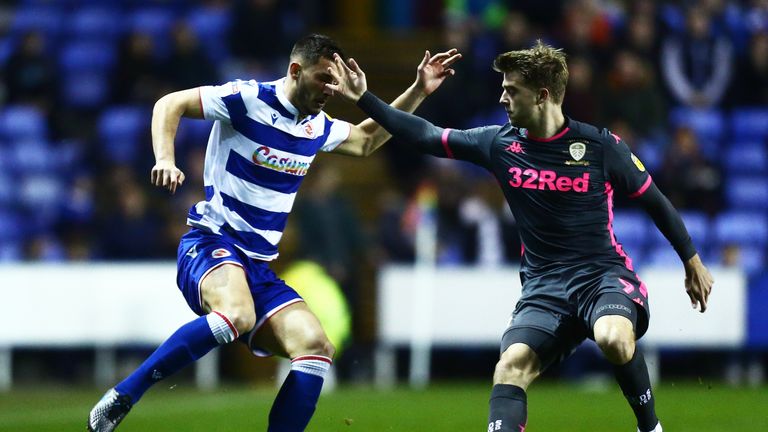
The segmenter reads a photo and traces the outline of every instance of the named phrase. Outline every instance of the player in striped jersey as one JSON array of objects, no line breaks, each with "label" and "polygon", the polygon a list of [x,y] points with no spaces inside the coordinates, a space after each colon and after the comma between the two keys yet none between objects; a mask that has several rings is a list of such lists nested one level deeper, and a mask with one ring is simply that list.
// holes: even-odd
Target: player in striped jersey
[{"label": "player in striped jersey", "polygon": [[[304,430],[312,417],[324,378],[331,365],[334,350],[317,319],[294,290],[274,274],[267,263],[278,256],[277,248],[298,188],[319,151],[358,156],[369,156],[391,136],[370,118],[356,125],[330,118],[322,109],[332,93],[325,88],[333,79],[327,68],[334,67],[333,54],[344,55],[334,40],[314,33],[299,40],[293,47],[286,76],[273,82],[235,81],[219,86],[207,86],[172,93],[161,98],[153,108],[152,137],[156,163],[151,172],[152,183],[173,193],[184,181],[184,175],[175,164],[173,142],[181,116],[214,121],[205,158],[204,182],[206,198],[191,208],[186,222],[193,228],[182,237],[178,251],[178,284],[189,306],[201,317],[182,326],[132,374],[107,392],[90,412],[87,429],[100,432],[113,431],[150,385],[176,372],[222,344],[240,339],[258,356],[276,354],[292,359],[292,369],[278,393],[269,416],[269,431],[291,432]],[[418,67],[416,82],[392,103],[395,108],[412,111],[452,73],[451,65],[462,56],[453,50],[431,56],[428,50]]]}]

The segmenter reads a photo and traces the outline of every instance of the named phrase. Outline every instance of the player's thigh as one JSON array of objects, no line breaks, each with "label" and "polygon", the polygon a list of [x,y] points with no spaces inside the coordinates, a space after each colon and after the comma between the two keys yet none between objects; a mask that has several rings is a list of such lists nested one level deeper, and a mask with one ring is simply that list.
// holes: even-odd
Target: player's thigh
[{"label": "player's thigh", "polygon": [[[523,344],[535,354],[538,372],[543,371],[552,365],[560,362],[570,355],[575,349],[586,337],[586,331],[577,319],[537,306],[528,306],[517,309],[510,324],[503,336],[501,344],[502,360],[504,360],[504,354],[515,345]],[[530,367],[530,363],[525,363],[525,367]],[[510,353],[517,353],[517,351],[510,351]],[[528,357],[522,357],[523,361]]]},{"label": "player's thigh", "polygon": [[297,302],[287,306],[270,317],[255,333],[252,340],[252,345],[261,347],[274,354],[289,358],[294,358],[298,356],[314,354],[333,357],[335,350],[326,335],[318,319],[307,306],[305,302]]},{"label": "player's thigh", "polygon": [[225,263],[213,269],[202,279],[200,284],[201,300],[202,305],[205,311],[209,312],[213,310],[228,309],[234,307],[241,307],[246,306],[253,310],[253,304],[245,272],[241,266],[230,263]]}]

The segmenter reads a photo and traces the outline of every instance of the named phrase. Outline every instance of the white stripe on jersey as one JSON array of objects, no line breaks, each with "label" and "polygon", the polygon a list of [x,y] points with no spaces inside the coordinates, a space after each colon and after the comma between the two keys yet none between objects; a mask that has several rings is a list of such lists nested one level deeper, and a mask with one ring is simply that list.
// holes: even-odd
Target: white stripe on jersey
[{"label": "white stripe on jersey", "polygon": [[219,191],[231,196],[241,202],[255,207],[274,212],[289,213],[292,207],[295,199],[296,193],[287,194],[279,192],[254,184],[231,175],[228,175],[222,178]]}]

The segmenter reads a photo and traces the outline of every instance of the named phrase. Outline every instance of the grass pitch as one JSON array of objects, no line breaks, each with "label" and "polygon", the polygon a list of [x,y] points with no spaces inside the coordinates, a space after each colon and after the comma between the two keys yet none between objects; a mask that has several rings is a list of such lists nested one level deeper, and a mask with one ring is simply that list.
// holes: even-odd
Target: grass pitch
[{"label": "grass pitch", "polygon": [[[434,385],[422,391],[399,388],[387,391],[356,387],[342,387],[335,392],[323,395],[308,431],[376,432],[381,431],[485,431],[490,383],[452,383]],[[119,428],[118,432],[170,432],[265,431],[267,417],[275,392],[272,388],[225,387],[213,392],[199,392],[187,384],[171,388],[159,386],[150,390]],[[727,387],[719,384],[677,383],[667,382],[656,389],[657,411],[667,432],[768,431],[768,387],[752,389]],[[529,431],[635,432],[634,418],[616,386],[597,391],[565,384],[541,382],[534,385],[529,393]],[[18,389],[0,395],[0,432],[84,431],[87,412],[102,394],[100,389],[41,388],[37,389]]]}]

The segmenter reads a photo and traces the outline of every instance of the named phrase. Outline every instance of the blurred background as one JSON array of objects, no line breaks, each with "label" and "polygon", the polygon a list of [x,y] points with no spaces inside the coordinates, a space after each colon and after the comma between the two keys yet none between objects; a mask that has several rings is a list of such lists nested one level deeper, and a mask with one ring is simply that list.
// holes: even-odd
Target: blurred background
[{"label": "blurred background", "polygon": [[[149,175],[153,160],[149,126],[153,103],[167,92],[236,79],[272,80],[284,76],[292,42],[309,31],[334,36],[367,73],[370,89],[391,101],[411,83],[424,50],[459,49],[464,55],[453,76],[416,112],[439,126],[465,128],[507,122],[499,103],[501,77],[490,65],[499,52],[529,47],[538,37],[567,51],[570,76],[564,106],[567,116],[608,128],[625,139],[681,213],[705,263],[735,274],[739,282],[737,336],[723,343],[714,340],[691,347],[659,346],[653,358],[661,377],[705,378],[735,386],[763,386],[768,359],[768,275],[765,270],[768,247],[768,0],[633,1],[609,0],[331,0],[197,0],[19,0],[0,3],[0,287],[6,308],[19,309],[51,327],[36,310],[40,298],[24,298],[24,286],[11,286],[2,274],[31,265],[80,266],[155,262],[172,267],[188,208],[203,197],[202,168],[210,122],[184,120],[176,137],[177,165],[186,173],[186,184],[173,196],[150,186]],[[382,344],[381,273],[395,265],[440,271],[456,269],[475,275],[476,285],[463,287],[482,297],[484,271],[517,268],[520,248],[516,225],[492,177],[472,165],[426,157],[393,140],[367,160],[326,155],[318,158],[297,199],[274,268],[296,286],[308,290],[319,280],[339,295],[326,325],[333,326],[341,350],[336,363],[339,383],[367,384],[376,380],[375,363]],[[94,344],[12,344],[0,340],[0,362],[14,365],[5,389],[40,385],[93,386]],[[648,218],[628,200],[617,202],[615,230],[642,277],[645,271],[683,271],[679,259]],[[431,380],[490,380],[499,349],[494,343],[428,347],[426,360]],[[277,367],[272,360],[253,360],[242,346],[226,346],[216,367],[223,382],[270,382]],[[567,363],[546,376],[577,381],[609,370],[589,343]],[[119,343],[115,345],[116,376],[123,376],[152,350],[154,344]],[[406,380],[419,340],[390,346],[385,360],[394,366],[394,381]],[[325,110],[333,116],[356,122],[364,118],[355,107],[335,100]],[[655,292],[683,290],[682,278],[668,286],[650,286],[652,311]],[[417,242],[427,214],[432,224],[432,242]],[[716,285],[712,303],[730,295],[730,287]],[[411,313],[408,295],[400,297],[403,313]],[[500,337],[505,323],[488,323]],[[21,323],[8,321],[8,326],[23,334]],[[83,298],[84,311],[100,306]],[[674,308],[688,309],[684,294]],[[108,292],[111,282],[106,277],[100,289]],[[164,289],[176,295],[171,278]]]}]

